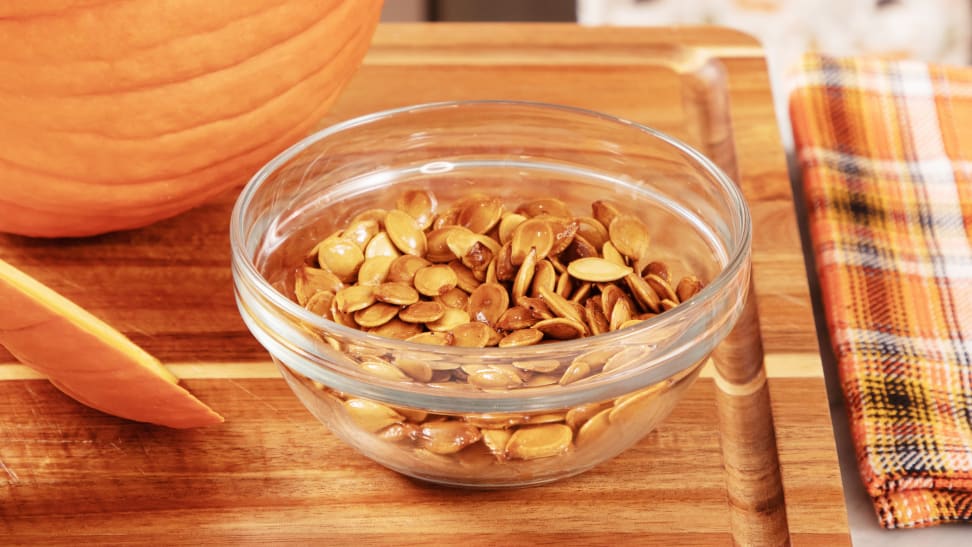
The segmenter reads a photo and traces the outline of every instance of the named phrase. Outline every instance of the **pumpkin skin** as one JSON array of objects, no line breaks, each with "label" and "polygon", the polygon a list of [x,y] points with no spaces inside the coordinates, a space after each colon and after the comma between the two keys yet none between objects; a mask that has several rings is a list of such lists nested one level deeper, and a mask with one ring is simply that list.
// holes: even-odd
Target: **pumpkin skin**
[{"label": "pumpkin skin", "polygon": [[308,132],[325,114],[362,61],[380,15],[382,0],[34,0],[0,0],[0,43],[17,45],[0,49],[0,227],[0,231],[40,237],[83,236],[143,226],[190,209],[234,185],[240,185],[264,163]]}]

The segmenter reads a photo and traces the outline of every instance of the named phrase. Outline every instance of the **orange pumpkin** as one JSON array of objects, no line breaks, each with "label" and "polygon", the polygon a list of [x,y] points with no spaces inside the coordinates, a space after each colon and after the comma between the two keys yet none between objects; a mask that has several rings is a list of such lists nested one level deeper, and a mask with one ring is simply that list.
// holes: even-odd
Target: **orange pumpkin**
[{"label": "orange pumpkin", "polygon": [[241,184],[265,162],[304,135],[328,110],[363,58],[380,15],[382,0],[0,0],[0,121],[0,230],[32,236],[82,236],[142,226],[190,209],[231,186]]}]

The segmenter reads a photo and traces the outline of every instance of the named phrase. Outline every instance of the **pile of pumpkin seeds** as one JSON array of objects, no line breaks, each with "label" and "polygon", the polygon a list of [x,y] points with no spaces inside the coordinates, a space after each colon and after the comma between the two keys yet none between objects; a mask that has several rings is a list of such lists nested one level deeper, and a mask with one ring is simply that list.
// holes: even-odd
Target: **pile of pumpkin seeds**
[{"label": "pile of pumpkin seeds", "polygon": [[[673,308],[697,294],[703,284],[690,274],[674,283],[666,264],[652,260],[649,231],[643,221],[606,200],[593,201],[590,216],[576,216],[562,199],[535,199],[508,209],[498,197],[481,194],[471,195],[443,207],[429,190],[409,190],[400,195],[393,210],[371,209],[357,214],[344,226],[315,245],[294,275],[293,294],[299,305],[339,324],[392,338],[435,345],[470,347],[516,347],[586,337],[626,328]],[[672,379],[619,399],[546,414],[448,417],[413,409],[397,408],[323,389],[340,400],[347,414],[358,427],[391,442],[405,442],[418,449],[441,455],[456,454],[467,447],[482,444],[497,461],[529,460],[557,455],[605,436],[615,422],[639,412],[648,415],[658,396],[675,384]],[[564,385],[639,362],[638,348],[588,351],[568,364],[547,358],[503,364],[457,364],[388,356],[366,356],[358,360],[362,370],[382,378],[482,390],[526,388],[560,383]]]},{"label": "pile of pumpkin seeds", "polygon": [[575,216],[564,202],[555,198],[533,200],[508,210],[499,198],[479,194],[459,200],[440,212],[435,195],[423,189],[402,193],[394,210],[371,209],[354,216],[347,225],[318,243],[308,255],[307,264],[295,271],[294,294],[298,304],[342,325],[393,338],[430,344],[472,347],[515,347],[590,336],[628,327],[676,306],[696,294],[703,286],[695,276],[687,275],[674,284],[665,263],[650,260],[650,239],[646,225],[634,215],[621,213],[611,202],[600,200],[592,203],[592,216]]}]

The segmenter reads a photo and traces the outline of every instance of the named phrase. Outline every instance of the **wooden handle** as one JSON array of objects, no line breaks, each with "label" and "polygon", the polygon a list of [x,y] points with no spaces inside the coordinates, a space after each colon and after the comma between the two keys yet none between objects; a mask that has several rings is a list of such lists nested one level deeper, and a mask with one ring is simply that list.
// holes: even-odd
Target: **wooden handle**
[{"label": "wooden handle", "polygon": [[721,444],[727,487],[731,528],[734,542],[738,545],[789,545],[790,539],[772,413],[765,411],[770,408],[769,394],[763,359],[763,350],[755,294],[751,283],[741,316],[735,327],[714,352],[717,412],[722,433]]}]

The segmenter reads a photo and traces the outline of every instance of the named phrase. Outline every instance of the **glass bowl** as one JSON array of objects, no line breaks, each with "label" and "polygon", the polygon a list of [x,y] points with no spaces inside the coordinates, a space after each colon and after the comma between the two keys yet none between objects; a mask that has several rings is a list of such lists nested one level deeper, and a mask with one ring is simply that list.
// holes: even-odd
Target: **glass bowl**
[{"label": "glass bowl", "polygon": [[[283,376],[304,405],[338,437],[365,456],[400,473],[431,482],[458,486],[492,488],[540,484],[579,473],[615,456],[645,436],[668,415],[740,315],[750,276],[750,217],[744,199],[732,181],[701,153],[651,128],[595,112],[547,104],[504,101],[476,101],[419,105],[362,116],[315,133],[279,155],[255,175],[239,197],[231,221],[232,264],[237,303],[246,325],[278,365]],[[593,336],[528,346],[475,348],[431,345],[392,339],[345,326],[304,309],[292,299],[294,275],[316,243],[344,227],[354,215],[371,208],[393,209],[404,190],[431,190],[441,207],[474,193],[499,197],[509,209],[529,200],[559,198],[578,216],[591,216],[591,202],[604,199],[645,222],[651,235],[650,260],[664,263],[675,279],[691,273],[703,282],[702,290],[673,308],[628,327]],[[524,384],[516,389],[476,387],[456,380],[483,366],[518,371]],[[570,383],[555,379],[581,360],[594,373]]]}]

